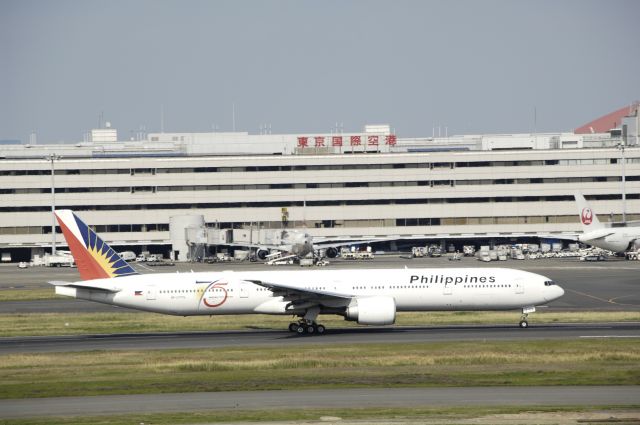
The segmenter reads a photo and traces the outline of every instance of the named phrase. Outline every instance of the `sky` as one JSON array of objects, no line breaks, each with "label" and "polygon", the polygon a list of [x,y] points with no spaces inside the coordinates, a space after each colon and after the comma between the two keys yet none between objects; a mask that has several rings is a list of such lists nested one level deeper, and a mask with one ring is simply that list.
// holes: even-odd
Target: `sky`
[{"label": "sky", "polygon": [[462,1],[298,0],[247,1],[145,0],[0,0],[0,139],[28,140],[35,131],[38,143],[78,142],[88,130],[108,120],[125,140],[142,127],[148,132],[188,132],[229,131],[235,130],[258,134],[266,123],[273,133],[329,133],[339,128],[346,132],[360,132],[366,124],[389,124],[399,137],[430,136],[434,133],[462,134],[570,131],[591,120],[639,99],[640,51],[640,0],[517,1],[495,0]]}]

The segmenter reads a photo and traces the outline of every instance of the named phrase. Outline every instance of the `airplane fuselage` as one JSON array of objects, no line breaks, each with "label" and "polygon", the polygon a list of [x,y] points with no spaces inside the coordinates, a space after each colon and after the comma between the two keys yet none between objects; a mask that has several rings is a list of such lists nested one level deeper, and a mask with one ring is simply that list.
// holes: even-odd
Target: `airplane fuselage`
[{"label": "airplane fuselage", "polygon": [[633,248],[635,243],[640,237],[640,228],[601,228],[601,229],[590,231],[578,236],[579,241],[590,245],[615,252],[624,252]]},{"label": "airplane fuselage", "polygon": [[108,288],[113,292],[84,288],[56,287],[57,294],[146,311],[183,316],[198,315],[250,314],[258,313],[273,314],[296,314],[304,311],[305,305],[296,305],[296,291],[276,290],[252,282],[275,283],[286,286],[349,295],[341,299],[324,300],[321,304],[321,313],[335,313],[345,309],[355,300],[371,297],[386,297],[394,299],[396,311],[491,310],[509,310],[544,304],[560,297],[565,292],[544,276],[519,270],[483,268],[458,268],[454,269],[377,269],[222,272],[155,274],[127,276],[113,279],[97,279],[89,281],[93,286]]}]

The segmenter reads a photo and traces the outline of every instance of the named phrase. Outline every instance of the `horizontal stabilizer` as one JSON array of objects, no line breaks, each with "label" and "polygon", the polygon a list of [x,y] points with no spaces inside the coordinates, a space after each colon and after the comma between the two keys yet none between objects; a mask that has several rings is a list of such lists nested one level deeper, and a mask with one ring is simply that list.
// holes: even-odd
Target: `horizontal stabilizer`
[{"label": "horizontal stabilizer", "polygon": [[79,289],[95,290],[102,291],[110,293],[116,293],[121,291],[121,288],[111,287],[104,287],[96,285],[92,285],[81,282],[75,282],[53,281],[48,282],[48,283],[57,287],[67,287]]}]

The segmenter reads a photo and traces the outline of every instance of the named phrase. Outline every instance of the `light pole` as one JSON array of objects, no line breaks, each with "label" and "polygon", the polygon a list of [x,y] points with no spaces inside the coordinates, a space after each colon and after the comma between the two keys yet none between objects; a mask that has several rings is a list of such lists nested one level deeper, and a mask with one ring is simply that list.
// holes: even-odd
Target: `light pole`
[{"label": "light pole", "polygon": [[624,139],[622,143],[618,144],[617,148],[621,151],[621,156],[622,166],[621,164],[622,172],[622,222],[626,224],[626,182],[625,167],[626,163],[625,154],[625,143]]},{"label": "light pole", "polygon": [[55,160],[59,160],[61,157],[56,155],[55,153],[51,153],[45,158],[51,162],[51,192],[52,202],[51,206],[52,228],[52,255],[56,255],[56,234],[55,227],[56,229],[55,206],[55,169],[54,164]]}]

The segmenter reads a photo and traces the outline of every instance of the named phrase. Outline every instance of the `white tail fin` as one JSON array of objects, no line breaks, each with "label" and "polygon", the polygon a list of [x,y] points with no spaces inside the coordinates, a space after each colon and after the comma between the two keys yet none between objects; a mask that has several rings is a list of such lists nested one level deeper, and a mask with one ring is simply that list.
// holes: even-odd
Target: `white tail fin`
[{"label": "white tail fin", "polygon": [[596,215],[590,207],[583,195],[579,193],[574,194],[578,209],[581,224],[584,232],[590,231],[604,227],[603,224],[601,224]]}]

